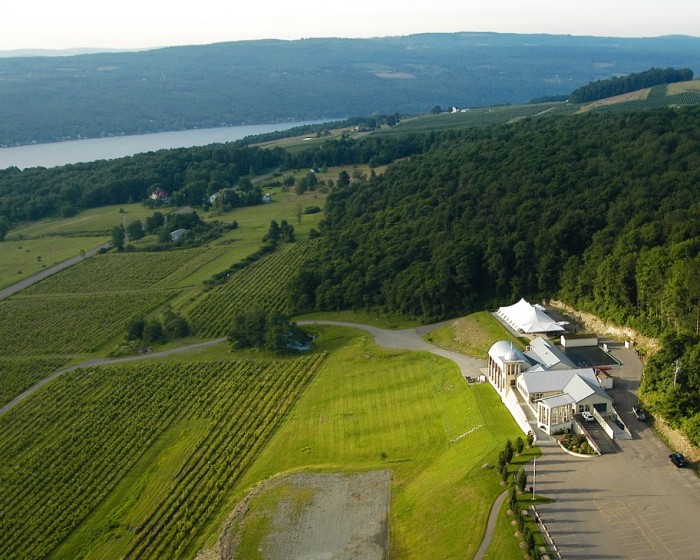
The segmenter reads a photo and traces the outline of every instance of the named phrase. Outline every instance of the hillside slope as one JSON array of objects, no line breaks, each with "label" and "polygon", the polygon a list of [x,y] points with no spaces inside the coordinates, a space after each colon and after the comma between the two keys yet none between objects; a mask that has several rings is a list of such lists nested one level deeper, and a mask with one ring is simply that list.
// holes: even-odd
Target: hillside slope
[{"label": "hillside slope", "polygon": [[700,39],[687,37],[633,39],[479,33],[456,33],[368,39],[313,39],[294,41],[261,40],[188,47],[176,47],[140,52],[94,54],[66,57],[0,58],[0,145],[211,126],[338,117],[379,113],[425,113],[436,105],[481,106],[522,102],[545,95],[566,94],[586,83],[655,66],[694,66],[700,53]]}]

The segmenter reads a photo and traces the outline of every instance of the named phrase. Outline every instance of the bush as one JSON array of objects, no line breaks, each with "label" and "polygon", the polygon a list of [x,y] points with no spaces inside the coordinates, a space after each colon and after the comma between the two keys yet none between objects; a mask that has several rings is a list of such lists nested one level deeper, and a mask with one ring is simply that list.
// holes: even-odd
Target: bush
[{"label": "bush", "polygon": [[305,215],[319,213],[322,209],[318,206],[309,206],[304,209],[303,214],[307,214]]}]

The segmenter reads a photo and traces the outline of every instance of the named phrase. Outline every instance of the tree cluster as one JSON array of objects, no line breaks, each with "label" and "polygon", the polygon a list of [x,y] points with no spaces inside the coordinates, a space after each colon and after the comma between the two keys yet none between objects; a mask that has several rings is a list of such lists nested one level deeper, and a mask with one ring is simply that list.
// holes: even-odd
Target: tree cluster
[{"label": "tree cluster", "polygon": [[272,150],[234,145],[213,144],[205,147],[195,147],[140,154],[126,158],[69,165],[53,168],[31,168],[21,171],[16,168],[0,169],[0,217],[4,217],[12,224],[57,216],[71,216],[84,209],[108,205],[147,201],[149,196],[157,187],[169,193],[173,204],[199,207],[208,204],[208,197],[222,190],[226,193],[225,204],[229,207],[260,204],[262,195],[259,187],[253,186],[245,176],[278,166],[282,163],[283,152],[277,148]]},{"label": "tree cluster", "polygon": [[190,327],[188,321],[169,307],[168,306],[163,313],[161,318],[151,318],[147,319],[142,316],[137,317],[131,320],[127,325],[126,339],[129,341],[141,341],[145,343],[155,343],[160,344],[168,341],[185,337],[190,334]]},{"label": "tree cluster", "polygon": [[266,349],[275,352],[285,352],[301,348],[306,345],[309,339],[308,335],[286,316],[278,312],[267,312],[258,309],[236,314],[233,318],[233,325],[228,340],[235,349],[252,348]]},{"label": "tree cluster", "polygon": [[664,69],[658,68],[652,68],[646,71],[595,81],[573,91],[568,98],[571,103],[584,103],[623,94],[657,85],[692,80],[694,72],[688,68],[676,69],[669,67]]},{"label": "tree cluster", "polygon": [[[142,239],[148,235],[155,235],[156,242],[138,248],[141,250],[158,251],[199,246],[216,238],[227,231],[237,228],[237,222],[224,223],[216,221],[204,222],[196,211],[186,212],[173,212],[166,214],[156,211],[143,222],[139,220],[132,221],[125,225],[121,224],[113,227],[111,231],[111,243],[118,250],[135,250],[135,246],[129,243]],[[171,233],[179,229],[187,230],[185,235],[177,241],[173,240]]]}]

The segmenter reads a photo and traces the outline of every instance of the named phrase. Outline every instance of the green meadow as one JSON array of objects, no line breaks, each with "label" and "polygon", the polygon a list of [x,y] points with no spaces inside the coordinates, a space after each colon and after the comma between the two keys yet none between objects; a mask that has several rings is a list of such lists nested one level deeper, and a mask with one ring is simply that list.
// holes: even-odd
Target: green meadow
[{"label": "green meadow", "polygon": [[[380,349],[366,335],[349,329],[322,326],[319,330],[319,349],[328,349],[329,355],[318,375],[275,435],[243,478],[228,509],[256,484],[280,473],[305,470],[349,472],[376,469],[390,469],[392,473],[391,553],[394,558],[469,558],[475,553],[481,541],[492,502],[503,490],[494,470],[481,468],[487,463],[493,465],[507,438],[514,439],[521,433],[491,387],[486,385],[467,386],[453,363],[431,354]],[[212,539],[216,536],[217,526],[212,524]]]}]

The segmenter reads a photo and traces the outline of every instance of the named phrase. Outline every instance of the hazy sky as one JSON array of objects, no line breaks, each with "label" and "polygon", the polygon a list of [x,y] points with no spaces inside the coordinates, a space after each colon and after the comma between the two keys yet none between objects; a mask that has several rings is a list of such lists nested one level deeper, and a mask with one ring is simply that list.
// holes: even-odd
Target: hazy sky
[{"label": "hazy sky", "polygon": [[672,3],[659,0],[589,0],[582,2],[567,0],[263,0],[122,0],[102,2],[98,0],[3,0],[0,10],[0,49],[96,47],[105,48],[139,48],[265,38],[295,39],[305,37],[363,37],[400,35],[421,32],[483,31],[636,37],[672,34],[700,35],[700,1],[678,0]]}]

